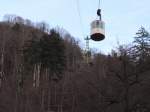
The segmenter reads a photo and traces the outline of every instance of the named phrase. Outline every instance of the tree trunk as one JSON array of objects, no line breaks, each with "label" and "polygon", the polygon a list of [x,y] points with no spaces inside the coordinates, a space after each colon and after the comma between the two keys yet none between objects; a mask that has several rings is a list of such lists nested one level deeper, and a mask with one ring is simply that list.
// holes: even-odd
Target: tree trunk
[{"label": "tree trunk", "polygon": [[128,96],[129,92],[129,88],[127,87],[126,86],[125,93],[125,107],[124,112],[129,112],[129,94]]}]

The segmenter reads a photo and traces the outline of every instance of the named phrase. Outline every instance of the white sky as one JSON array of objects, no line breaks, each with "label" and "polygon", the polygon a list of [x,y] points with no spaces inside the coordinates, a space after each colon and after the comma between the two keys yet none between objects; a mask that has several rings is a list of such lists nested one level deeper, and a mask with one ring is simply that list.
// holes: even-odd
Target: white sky
[{"label": "white sky", "polygon": [[[80,45],[84,48],[85,47],[85,43],[84,38],[88,35],[90,34],[90,24],[95,18],[96,20],[96,12],[98,5],[98,0],[79,0],[81,16],[83,26],[80,25],[80,21],[79,16],[77,11],[77,7],[76,0],[0,0],[0,19],[2,20],[3,16],[6,14],[15,14],[24,18],[27,18],[34,22],[38,22],[43,21],[47,22],[51,27],[59,26],[64,28],[65,29],[73,36],[81,41]],[[104,53],[107,53],[117,46],[117,41],[119,41],[121,45],[122,44],[127,44],[131,42],[132,42],[133,38],[135,35],[140,26],[144,26],[148,31],[150,27],[150,14],[149,16],[150,8],[150,0],[101,0],[102,13],[103,17],[102,17],[106,24],[106,38],[105,40],[100,42],[96,42],[90,41],[90,48],[95,49]]]}]

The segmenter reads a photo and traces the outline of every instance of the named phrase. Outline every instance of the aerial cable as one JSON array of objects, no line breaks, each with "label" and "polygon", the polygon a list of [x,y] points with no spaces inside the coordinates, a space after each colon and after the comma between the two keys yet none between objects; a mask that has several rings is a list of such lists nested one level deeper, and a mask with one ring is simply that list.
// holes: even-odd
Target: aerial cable
[{"label": "aerial cable", "polygon": [[82,32],[83,37],[84,35],[84,29],[82,20],[80,8],[79,0],[76,0],[77,8],[77,10],[79,18],[81,28]]},{"label": "aerial cable", "polygon": [[101,1],[99,0],[98,3],[98,9],[100,9],[101,5]]}]

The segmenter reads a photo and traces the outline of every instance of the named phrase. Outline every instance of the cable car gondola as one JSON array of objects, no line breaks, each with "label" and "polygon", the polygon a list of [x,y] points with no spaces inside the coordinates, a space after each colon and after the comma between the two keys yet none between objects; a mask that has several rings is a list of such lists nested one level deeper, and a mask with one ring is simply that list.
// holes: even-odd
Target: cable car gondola
[{"label": "cable car gondola", "polygon": [[99,15],[99,19],[92,21],[91,26],[91,32],[90,36],[92,40],[96,41],[100,41],[104,39],[105,39],[105,23],[102,21],[101,16],[101,9],[98,9],[97,12],[98,17]]}]

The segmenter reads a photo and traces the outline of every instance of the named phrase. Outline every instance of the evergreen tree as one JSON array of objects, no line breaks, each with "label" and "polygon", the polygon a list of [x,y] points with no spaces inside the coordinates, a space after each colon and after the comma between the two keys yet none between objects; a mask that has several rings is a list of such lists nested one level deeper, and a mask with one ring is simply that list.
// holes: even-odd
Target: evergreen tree
[{"label": "evergreen tree", "polygon": [[135,54],[138,60],[139,58],[139,61],[147,61],[145,60],[149,55],[150,57],[150,35],[148,31],[146,31],[144,27],[141,27],[136,34],[137,36],[133,39],[135,39],[134,42],[135,46],[134,44],[135,52]]},{"label": "evergreen tree", "polygon": [[135,59],[135,63],[136,61],[137,68],[139,72],[139,73],[144,71],[150,68],[148,66],[150,62],[150,35],[148,31],[146,31],[144,27],[141,27],[136,34],[137,36],[133,39],[135,39],[133,43],[134,43],[133,50],[132,49],[133,56]]},{"label": "evergreen tree", "polygon": [[30,42],[29,40],[28,45],[25,46],[24,51],[24,58],[26,63],[28,67],[31,65],[37,64],[41,64],[42,69],[48,69],[53,73],[57,74],[58,77],[61,77],[60,73],[61,74],[65,67],[65,50],[64,43],[61,37],[55,30],[51,30],[49,35],[47,34],[43,34],[43,36],[39,39],[38,40],[35,36]]}]

